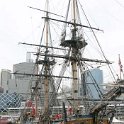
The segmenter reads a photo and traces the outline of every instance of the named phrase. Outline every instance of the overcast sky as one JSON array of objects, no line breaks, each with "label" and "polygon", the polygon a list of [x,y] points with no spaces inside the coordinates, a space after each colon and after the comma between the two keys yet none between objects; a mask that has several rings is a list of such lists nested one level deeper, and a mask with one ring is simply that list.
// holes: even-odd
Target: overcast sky
[{"label": "overcast sky", "polygon": [[[39,43],[40,39],[41,31],[41,23],[43,22],[41,18],[42,16],[41,12],[36,12],[36,11],[29,8],[26,6],[31,6],[36,7],[42,9],[44,9],[44,0],[0,0],[0,69],[8,69],[12,70],[12,65],[17,63],[24,62],[26,59],[26,52],[31,50],[31,48],[27,46],[19,45],[18,44],[19,42],[38,43]],[[114,66],[115,70],[117,69],[118,65],[118,53],[119,55],[120,53],[121,57],[122,64],[124,64],[124,0],[80,0],[80,1],[83,6],[88,18],[93,26],[97,26],[97,28],[104,30],[104,33],[99,33],[98,36],[99,41],[105,53],[106,57],[110,60],[115,62]],[[51,0],[53,10],[55,10],[55,13],[60,14],[61,11],[65,10],[64,5],[66,4],[67,0],[61,0],[62,2],[60,5],[60,0]]]}]

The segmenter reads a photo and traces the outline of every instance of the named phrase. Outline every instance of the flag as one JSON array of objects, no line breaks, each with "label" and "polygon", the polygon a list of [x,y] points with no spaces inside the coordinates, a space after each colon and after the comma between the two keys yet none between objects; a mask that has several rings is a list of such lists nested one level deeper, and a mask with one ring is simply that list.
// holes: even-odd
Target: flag
[{"label": "flag", "polygon": [[119,62],[118,63],[120,68],[120,72],[123,72],[123,67],[121,63],[120,54],[119,55]]}]

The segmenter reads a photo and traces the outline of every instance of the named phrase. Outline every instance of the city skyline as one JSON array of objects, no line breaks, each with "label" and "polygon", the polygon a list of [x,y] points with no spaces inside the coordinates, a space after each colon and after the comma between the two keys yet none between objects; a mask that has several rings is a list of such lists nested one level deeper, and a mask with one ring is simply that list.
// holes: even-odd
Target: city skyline
[{"label": "city skyline", "polygon": [[[18,45],[19,42],[23,42],[34,43],[38,44],[40,41],[41,32],[42,28],[41,24],[43,21],[41,18],[43,14],[44,13],[38,12],[27,7],[27,6],[31,6],[36,7],[42,9],[44,8],[44,1],[38,0],[23,0],[19,1],[15,0],[8,1],[10,0],[1,0],[0,3],[0,13],[1,17],[0,24],[1,29],[0,30],[1,35],[0,36],[1,43],[0,48],[0,58],[1,62],[0,65],[0,69],[7,69],[12,70],[12,65],[16,63],[23,62],[26,60],[26,52],[29,51],[34,51],[34,48],[30,47],[31,46]],[[123,34],[124,28],[123,24],[124,20],[123,14],[124,10],[124,2],[119,0],[111,0],[107,1],[107,0],[102,1],[96,0],[90,1],[80,0],[83,7],[93,27],[97,27],[103,30],[104,32],[105,33],[100,32],[100,33],[96,32],[97,35],[101,45],[105,53],[105,54],[110,61],[114,62],[113,66],[115,70],[119,71],[118,62],[118,54],[122,55],[121,56],[122,66],[124,62],[123,52],[124,54],[123,47]],[[61,9],[59,5],[55,10],[55,5],[59,3],[59,0],[51,0],[50,3],[52,3],[52,9],[54,8],[55,12],[61,14],[62,9]],[[64,0],[61,2],[63,3],[66,1]]]}]

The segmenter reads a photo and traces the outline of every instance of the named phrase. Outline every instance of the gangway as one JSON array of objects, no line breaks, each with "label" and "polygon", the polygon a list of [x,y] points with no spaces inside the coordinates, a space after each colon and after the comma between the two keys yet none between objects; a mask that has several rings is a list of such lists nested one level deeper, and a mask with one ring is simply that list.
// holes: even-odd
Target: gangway
[{"label": "gangway", "polygon": [[118,86],[119,87],[115,87],[105,94],[104,93],[103,98],[100,103],[99,103],[94,106],[93,105],[93,109],[92,107],[90,112],[93,113],[97,113],[102,110],[102,109],[108,105],[110,100],[114,100],[115,98],[119,96],[123,93],[124,93],[124,87]]}]

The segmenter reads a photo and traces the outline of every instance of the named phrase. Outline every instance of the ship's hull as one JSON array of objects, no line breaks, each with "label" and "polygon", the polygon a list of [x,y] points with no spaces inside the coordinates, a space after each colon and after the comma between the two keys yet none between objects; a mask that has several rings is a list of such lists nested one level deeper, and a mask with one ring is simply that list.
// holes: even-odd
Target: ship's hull
[{"label": "ship's hull", "polygon": [[[94,122],[94,119],[90,118],[86,118],[84,119],[80,119],[68,121],[66,124],[100,124],[98,122]],[[104,119],[102,122],[102,124],[109,124],[109,123],[107,119]]]},{"label": "ship's hull", "polygon": [[63,121],[59,121],[57,122],[58,121],[52,123],[55,124],[99,124],[101,121],[101,124],[109,124],[109,122],[108,118],[103,118],[100,120],[99,118],[89,115],[82,115],[84,116],[77,118],[79,117],[75,118],[70,118],[70,121],[68,118],[67,122],[64,123]]}]

